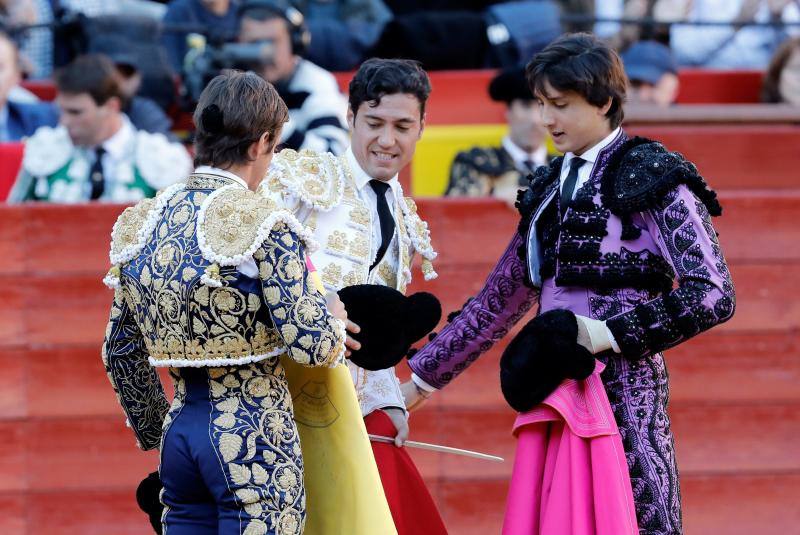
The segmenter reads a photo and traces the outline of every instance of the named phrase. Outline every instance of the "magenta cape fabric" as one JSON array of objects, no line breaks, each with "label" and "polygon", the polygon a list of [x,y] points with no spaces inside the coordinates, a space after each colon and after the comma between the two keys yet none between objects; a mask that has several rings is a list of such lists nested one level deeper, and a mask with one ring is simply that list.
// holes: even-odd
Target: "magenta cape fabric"
[{"label": "magenta cape fabric", "polygon": [[628,469],[620,435],[600,375],[603,365],[598,361],[594,373],[584,381],[566,380],[541,404],[532,410],[518,416],[513,431],[518,439],[515,461],[504,520],[503,535],[639,535]]}]

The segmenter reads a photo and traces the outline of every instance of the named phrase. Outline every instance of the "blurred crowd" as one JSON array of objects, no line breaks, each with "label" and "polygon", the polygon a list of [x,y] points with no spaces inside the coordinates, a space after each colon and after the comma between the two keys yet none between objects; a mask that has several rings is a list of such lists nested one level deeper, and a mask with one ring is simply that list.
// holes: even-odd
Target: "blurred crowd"
[{"label": "blurred crowd", "polygon": [[[38,199],[65,202],[93,199],[128,201],[149,195],[161,186],[156,176],[161,165],[150,162],[157,154],[164,165],[191,167],[189,153],[173,134],[172,118],[181,110],[191,110],[199,92],[214,75],[226,67],[253,70],[275,85],[291,113],[281,141],[285,147],[342,153],[348,145],[346,102],[331,71],[350,71],[370,56],[416,58],[427,70],[494,68],[501,72],[488,89],[492,99],[506,104],[509,130],[500,147],[478,148],[458,154],[452,166],[448,195],[495,195],[510,201],[524,176],[547,161],[544,132],[535,119],[533,100],[522,78],[522,66],[531,56],[564,31],[592,31],[621,51],[630,83],[628,100],[665,108],[676,102],[680,68],[764,69],[763,101],[800,104],[800,2],[796,0],[621,0],[433,1],[365,0],[117,0],[0,0],[0,143],[27,140],[20,173],[8,200]],[[40,102],[20,85],[22,80],[53,80],[58,95],[54,103]]]}]

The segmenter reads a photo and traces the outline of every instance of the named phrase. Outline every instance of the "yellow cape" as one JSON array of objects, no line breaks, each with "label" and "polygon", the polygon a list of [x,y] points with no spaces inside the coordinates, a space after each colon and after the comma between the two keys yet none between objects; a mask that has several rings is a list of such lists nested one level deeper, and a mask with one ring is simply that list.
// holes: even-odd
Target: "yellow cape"
[{"label": "yellow cape", "polygon": [[[397,534],[385,496],[349,370],[345,364],[334,367],[305,367],[284,356],[283,362],[294,406],[294,416],[299,432],[304,465],[304,479],[307,497],[305,535],[393,535]],[[318,290],[324,292],[318,273],[311,271],[310,276]]]}]

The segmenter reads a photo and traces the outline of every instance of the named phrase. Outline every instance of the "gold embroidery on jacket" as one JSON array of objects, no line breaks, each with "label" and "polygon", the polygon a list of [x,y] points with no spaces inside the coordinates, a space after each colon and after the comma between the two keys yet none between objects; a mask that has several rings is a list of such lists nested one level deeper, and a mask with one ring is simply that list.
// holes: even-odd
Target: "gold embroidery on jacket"
[{"label": "gold embroidery on jacket", "polygon": [[342,279],[342,268],[338,264],[332,263],[323,268],[321,277],[324,284],[334,287],[338,288],[341,283]]},{"label": "gold embroidery on jacket", "polygon": [[340,253],[344,253],[347,249],[348,245],[348,241],[347,237],[345,233],[341,231],[335,230],[329,236],[327,246],[331,251]]}]

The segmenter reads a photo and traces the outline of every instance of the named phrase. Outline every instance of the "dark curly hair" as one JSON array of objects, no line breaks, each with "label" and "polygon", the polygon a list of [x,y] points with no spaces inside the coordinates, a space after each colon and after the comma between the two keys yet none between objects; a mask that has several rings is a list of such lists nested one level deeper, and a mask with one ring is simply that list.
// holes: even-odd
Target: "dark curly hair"
[{"label": "dark curly hair", "polygon": [[288,120],[288,109],[272,85],[254,73],[229,70],[213,78],[200,95],[193,117],[196,128],[195,147],[195,166],[206,165],[223,168],[249,161],[247,149],[267,131],[274,147],[283,124]]},{"label": "dark curly hair", "polygon": [[533,57],[526,67],[527,80],[533,94],[545,94],[544,87],[546,82],[559,91],[575,91],[593,106],[602,107],[611,99],[611,106],[606,114],[612,129],[620,125],[624,117],[623,104],[626,98],[627,80],[622,62],[619,56],[613,49],[590,34],[584,33],[576,33],[562,35]]},{"label": "dark curly hair", "polygon": [[349,106],[355,116],[361,104],[365,102],[372,107],[378,106],[383,96],[401,93],[413,95],[417,98],[420,104],[420,118],[424,115],[426,103],[431,90],[430,80],[418,61],[399,59],[382,59],[374,58],[366,61],[362,64],[349,84]]}]

